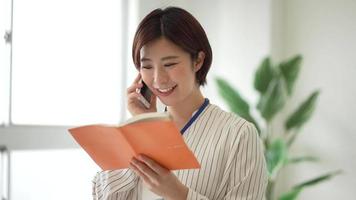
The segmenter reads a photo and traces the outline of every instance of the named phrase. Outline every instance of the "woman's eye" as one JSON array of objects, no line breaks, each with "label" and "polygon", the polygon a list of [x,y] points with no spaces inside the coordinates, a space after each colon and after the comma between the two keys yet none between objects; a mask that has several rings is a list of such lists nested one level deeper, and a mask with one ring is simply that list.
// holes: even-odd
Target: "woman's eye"
[{"label": "woman's eye", "polygon": [[173,66],[177,64],[178,63],[169,63],[167,64],[163,65],[166,67],[168,67]]},{"label": "woman's eye", "polygon": [[141,66],[141,68],[146,69],[151,69],[153,67],[151,66]]}]

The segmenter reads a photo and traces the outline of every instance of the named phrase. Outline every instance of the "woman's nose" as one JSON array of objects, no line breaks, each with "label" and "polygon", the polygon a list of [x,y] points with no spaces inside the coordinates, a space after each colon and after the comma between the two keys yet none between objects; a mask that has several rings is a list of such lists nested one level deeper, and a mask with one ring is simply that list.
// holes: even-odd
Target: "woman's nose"
[{"label": "woman's nose", "polygon": [[155,69],[154,76],[154,82],[156,86],[160,86],[164,85],[169,82],[169,78],[168,74],[164,69],[158,68],[159,69]]}]

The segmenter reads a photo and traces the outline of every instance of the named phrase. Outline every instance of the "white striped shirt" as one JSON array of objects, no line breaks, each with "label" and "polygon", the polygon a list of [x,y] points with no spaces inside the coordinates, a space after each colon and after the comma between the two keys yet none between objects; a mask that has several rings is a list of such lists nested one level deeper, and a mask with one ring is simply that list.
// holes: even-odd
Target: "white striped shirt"
[{"label": "white striped shirt", "polygon": [[[212,104],[208,104],[191,124],[184,132],[183,136],[185,141],[198,160],[201,165],[201,169],[177,170],[173,172],[182,183],[189,188],[187,200],[228,200],[232,199],[237,200],[259,200],[263,199],[267,183],[267,172],[262,145],[255,128],[252,124],[234,114],[223,111],[217,106]],[[146,200],[142,195],[143,191],[142,182],[134,172],[129,169],[115,170],[98,172],[93,181],[93,198],[100,200]]]}]

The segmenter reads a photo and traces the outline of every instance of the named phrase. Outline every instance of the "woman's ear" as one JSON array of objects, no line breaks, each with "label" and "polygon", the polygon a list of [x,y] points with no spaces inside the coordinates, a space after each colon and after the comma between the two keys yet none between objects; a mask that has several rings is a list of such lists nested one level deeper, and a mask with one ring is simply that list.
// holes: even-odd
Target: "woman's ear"
[{"label": "woman's ear", "polygon": [[204,62],[205,57],[205,53],[202,51],[201,50],[198,54],[198,55],[195,61],[194,62],[194,72],[195,72],[199,71],[202,66]]}]

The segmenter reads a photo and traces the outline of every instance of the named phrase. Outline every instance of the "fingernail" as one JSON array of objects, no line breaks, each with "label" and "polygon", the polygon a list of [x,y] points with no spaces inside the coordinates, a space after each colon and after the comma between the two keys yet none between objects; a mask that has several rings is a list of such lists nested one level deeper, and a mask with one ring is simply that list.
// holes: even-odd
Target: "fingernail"
[{"label": "fingernail", "polygon": [[144,156],[142,155],[138,155],[138,159],[142,161],[144,158]]},{"label": "fingernail", "polygon": [[130,169],[135,170],[135,166],[131,163],[130,162],[129,167]]}]

